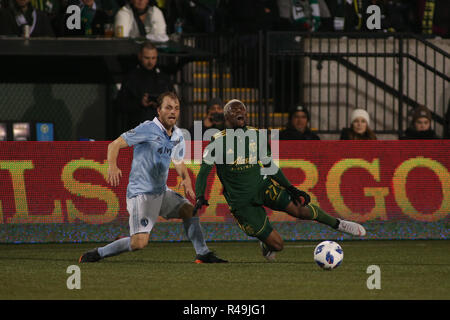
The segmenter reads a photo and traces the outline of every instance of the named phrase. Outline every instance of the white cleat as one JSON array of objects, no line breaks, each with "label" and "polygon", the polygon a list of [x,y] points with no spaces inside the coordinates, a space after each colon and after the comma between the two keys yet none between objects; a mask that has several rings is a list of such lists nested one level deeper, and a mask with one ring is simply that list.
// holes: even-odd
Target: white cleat
[{"label": "white cleat", "polygon": [[265,244],[263,242],[259,241],[260,246],[262,251],[262,255],[265,256],[263,257],[269,261],[275,261],[276,256],[276,252],[274,251],[269,250]]},{"label": "white cleat", "polygon": [[349,221],[338,219],[340,223],[337,230],[351,235],[356,236],[362,237],[366,235],[366,231],[364,227],[361,225],[357,223]]}]

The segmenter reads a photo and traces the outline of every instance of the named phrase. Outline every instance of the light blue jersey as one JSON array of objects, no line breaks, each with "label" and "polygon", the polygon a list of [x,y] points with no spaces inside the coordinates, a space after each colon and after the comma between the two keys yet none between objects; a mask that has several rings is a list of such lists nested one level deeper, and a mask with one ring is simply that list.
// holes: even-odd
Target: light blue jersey
[{"label": "light blue jersey", "polygon": [[124,133],[121,136],[129,146],[134,146],[133,158],[131,170],[129,177],[129,183],[127,189],[127,198],[131,198],[141,194],[159,194],[163,192],[167,189],[167,180],[171,160],[178,162],[183,160],[185,152],[185,142],[180,128],[174,127],[171,137],[169,137],[165,129],[156,117],[151,121],[145,121],[135,128]]}]

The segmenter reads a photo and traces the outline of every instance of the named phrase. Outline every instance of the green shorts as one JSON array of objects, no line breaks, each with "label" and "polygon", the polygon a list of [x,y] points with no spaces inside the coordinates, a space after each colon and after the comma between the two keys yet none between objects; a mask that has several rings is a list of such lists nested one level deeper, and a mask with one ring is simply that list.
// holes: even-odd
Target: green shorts
[{"label": "green shorts", "polygon": [[266,206],[274,210],[281,211],[285,210],[291,199],[290,195],[281,187],[270,183],[267,187],[263,188],[261,192],[249,204],[236,207],[231,210],[233,216],[236,220],[239,226],[248,236],[255,237],[262,241],[264,241],[269,236],[273,229],[263,206]]}]

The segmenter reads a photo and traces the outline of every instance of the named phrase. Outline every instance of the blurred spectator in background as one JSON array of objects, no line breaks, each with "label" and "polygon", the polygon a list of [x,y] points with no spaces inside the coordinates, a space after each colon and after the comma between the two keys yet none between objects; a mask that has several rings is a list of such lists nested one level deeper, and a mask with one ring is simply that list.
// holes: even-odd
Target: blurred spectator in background
[{"label": "blurred spectator in background", "polygon": [[404,134],[400,139],[439,139],[435,132],[431,127],[431,123],[432,117],[430,110],[424,106],[418,106],[414,111],[412,116],[412,120],[410,126],[406,130]]},{"label": "blurred spectator in background", "polygon": [[[128,0],[95,0],[96,8],[105,12],[109,18],[109,22],[113,22],[116,14],[121,7],[127,4],[128,4]],[[67,8],[67,6],[72,5],[80,5],[81,0],[61,0],[62,6],[62,7]],[[46,1],[44,0],[37,0],[40,1]]]},{"label": "blurred spectator in background", "polygon": [[125,128],[120,128],[119,133],[135,127],[146,120],[152,120],[157,114],[157,98],[161,93],[169,91],[174,91],[174,87],[168,76],[160,71],[160,69],[156,66],[158,53],[156,47],[150,42],[146,41],[141,46],[138,56],[139,63],[137,67],[130,72],[126,77],[123,82],[116,101],[118,110],[122,113]]},{"label": "blurred spectator in background", "polygon": [[303,106],[300,105],[295,107],[290,111],[289,115],[289,119],[285,129],[280,132],[279,140],[320,140],[319,136],[312,132],[309,127],[310,115],[308,110]]},{"label": "blurred spectator in background", "polygon": [[380,8],[381,14],[381,31],[386,32],[410,32],[415,31],[415,27],[417,19],[417,15],[415,11],[415,2],[407,0],[354,0],[350,1],[344,0],[327,0],[327,6],[330,12],[330,17],[323,18],[321,31],[343,31],[347,32],[358,31],[368,31],[366,22],[368,18],[367,9],[370,5],[376,5]]},{"label": "blurred spectator in background", "polygon": [[228,25],[229,31],[239,33],[253,33],[262,30],[274,30],[279,23],[279,14],[276,0],[229,0],[227,5],[229,17],[230,20]]},{"label": "blurred spectator in background", "polygon": [[450,0],[417,0],[417,8],[418,12],[420,29],[423,34],[427,34],[429,35],[433,34],[438,35],[444,37],[450,37]]},{"label": "blurred spectator in background", "polygon": [[344,29],[347,21],[347,26],[351,16],[353,13],[353,9],[352,4],[345,0],[326,0],[326,6],[329,14],[325,16],[322,13],[321,18],[321,26],[320,31],[330,32],[331,31],[349,31]]},{"label": "blurred spectator in background", "polygon": [[31,0],[31,3],[34,8],[41,11],[46,13],[50,20],[51,25],[54,31],[55,30],[56,30],[58,23],[58,19],[60,18],[63,7],[62,8],[63,1],[57,0]]},{"label": "blurred spectator in background", "polygon": [[43,12],[34,8],[31,4],[29,0],[12,0],[7,7],[0,10],[0,35],[20,36],[24,36],[25,30],[29,28],[29,33],[31,37],[53,37],[54,33],[48,16]]},{"label": "blurred spectator in background", "polygon": [[417,24],[418,18],[417,11],[415,7],[415,1],[405,0],[385,0],[386,4],[386,11],[388,22],[389,31],[398,32],[417,32]]},{"label": "blurred spectator in background", "polygon": [[327,6],[323,0],[300,0],[296,1],[288,0],[277,0],[280,18],[280,23],[278,29],[281,31],[317,31],[320,25],[320,20],[321,10],[319,4]]},{"label": "blurred spectator in background", "polygon": [[369,115],[366,110],[362,109],[356,109],[352,112],[350,120],[351,124],[350,128],[342,128],[340,140],[377,140],[375,133],[371,130],[370,125],[370,119]]},{"label": "blurred spectator in background", "polygon": [[96,3],[99,9],[103,10],[107,15],[109,18],[109,22],[113,22],[116,14],[120,8],[119,3],[115,0],[96,0]]},{"label": "blurred spectator in background", "polygon": [[[181,14],[180,17],[184,23],[183,28],[186,32],[209,33],[213,33],[221,29],[220,23],[221,5],[222,3],[227,1],[213,0],[196,0],[186,1],[174,0],[177,2],[178,10]],[[177,21],[173,21],[174,24]]]},{"label": "blurred spectator in background", "polygon": [[165,18],[161,10],[156,6],[156,2],[153,0],[130,0],[130,3],[122,7],[117,13],[115,19],[115,33],[116,37],[145,37],[151,41],[160,42],[168,41]]},{"label": "blurred spectator in background", "polygon": [[[206,130],[211,129],[223,130],[225,127],[225,120],[223,110],[223,101],[219,98],[214,98],[207,102],[207,113],[205,117],[202,122],[202,135],[201,140]],[[193,125],[189,130],[191,136],[192,141],[197,138],[194,134],[194,130],[195,126]]]},{"label": "blurred spectator in background", "polygon": [[90,35],[103,36],[105,33],[105,25],[111,21],[105,11],[101,9],[97,6],[97,1],[91,0],[80,0],[77,5],[81,8],[81,29],[75,29],[71,30],[67,28],[66,22],[68,17],[71,15],[65,14],[63,19],[60,24],[62,28],[62,35],[67,36],[92,36]]}]

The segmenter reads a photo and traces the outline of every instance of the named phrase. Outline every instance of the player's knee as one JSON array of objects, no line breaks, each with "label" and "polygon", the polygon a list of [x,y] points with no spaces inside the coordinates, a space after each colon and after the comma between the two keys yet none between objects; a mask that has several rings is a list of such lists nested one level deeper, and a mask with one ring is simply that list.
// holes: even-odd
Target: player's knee
[{"label": "player's knee", "polygon": [[131,246],[132,251],[140,250],[145,248],[147,245],[146,243],[140,242],[135,242],[137,243],[132,243]]},{"label": "player's knee", "polygon": [[192,204],[188,203],[187,203],[183,205],[182,206],[179,211],[179,214],[180,218],[184,219],[188,219],[192,217],[193,215],[194,207]]},{"label": "player's knee", "polygon": [[142,239],[135,239],[134,241],[132,240],[130,244],[130,246],[133,252],[134,251],[144,249],[147,245],[148,243],[149,242]]}]

